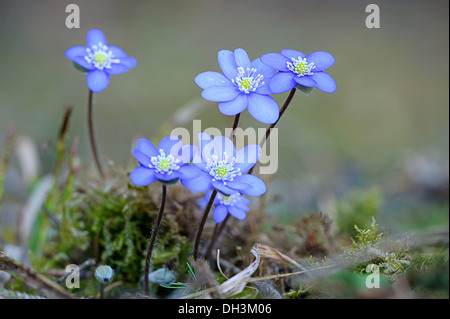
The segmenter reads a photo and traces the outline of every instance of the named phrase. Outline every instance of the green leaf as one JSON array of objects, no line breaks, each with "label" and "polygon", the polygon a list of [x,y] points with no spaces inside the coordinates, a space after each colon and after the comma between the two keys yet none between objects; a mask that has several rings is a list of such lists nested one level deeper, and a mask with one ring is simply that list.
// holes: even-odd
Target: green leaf
[{"label": "green leaf", "polygon": [[309,95],[312,91],[315,88],[313,87],[306,87],[299,84],[297,84],[296,89],[300,91],[306,95]]},{"label": "green leaf", "polygon": [[85,73],[89,72],[89,70],[81,66],[75,62],[72,62],[72,66],[77,70],[81,72]]}]

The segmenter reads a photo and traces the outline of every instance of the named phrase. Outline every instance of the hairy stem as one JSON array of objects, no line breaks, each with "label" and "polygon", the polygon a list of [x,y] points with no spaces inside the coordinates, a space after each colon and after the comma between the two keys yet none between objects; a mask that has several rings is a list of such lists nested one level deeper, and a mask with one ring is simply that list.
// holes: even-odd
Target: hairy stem
[{"label": "hairy stem", "polygon": [[[210,255],[215,242],[217,240],[218,236],[218,232],[220,231],[219,226],[219,224],[216,224],[212,235],[210,241],[209,245],[206,252],[205,258],[208,259]],[[240,113],[235,115],[233,124],[232,131],[229,138],[233,141],[234,135],[235,135],[235,131],[238,126],[240,118]],[[226,219],[225,221],[222,223],[225,223]],[[227,215],[227,217],[226,220],[228,217]]]},{"label": "hairy stem", "polygon": [[166,185],[162,185],[162,196],[161,203],[158,215],[153,228],[151,237],[147,252],[145,267],[144,272],[144,294],[147,295],[149,294],[149,280],[148,278],[151,260],[152,253],[156,239],[156,238],[161,221],[164,210],[166,199],[167,191],[167,187]]},{"label": "hairy stem", "polygon": [[102,168],[100,163],[94,134],[93,117],[93,92],[89,90],[88,105],[88,122],[89,132],[90,142],[96,165],[100,175],[103,180],[104,176]]},{"label": "hairy stem", "polygon": [[[271,131],[277,124],[288,107],[294,96],[297,88],[293,88],[290,92],[281,109],[280,110],[280,114],[278,120],[267,128],[265,135],[261,141],[260,142],[259,146],[262,148],[270,135]],[[221,225],[217,232],[215,232],[215,236],[214,241],[220,236],[225,226],[228,219],[227,217],[221,224]],[[256,165],[256,162],[255,165],[246,173],[251,174],[252,174],[254,169]],[[213,242],[210,245],[212,250],[212,248]]]},{"label": "hairy stem", "polygon": [[[259,145],[262,148],[266,142],[272,130],[277,124],[288,107],[294,96],[297,89],[294,87],[290,92],[281,109],[280,110],[280,114],[278,120],[267,128],[265,135],[260,142]],[[249,170],[248,174],[252,174],[253,170],[256,165],[256,164]]]},{"label": "hairy stem", "polygon": [[240,118],[240,113],[238,114],[236,114],[234,119],[232,131],[230,137],[230,138],[232,141],[235,133],[235,131],[238,126]]},{"label": "hairy stem", "polygon": [[193,252],[193,257],[195,261],[197,260],[198,256],[198,250],[200,241],[204,226],[212,206],[215,198],[217,194],[217,190],[215,188],[212,193],[209,201],[206,207],[199,225],[198,227],[197,234],[195,240]]}]

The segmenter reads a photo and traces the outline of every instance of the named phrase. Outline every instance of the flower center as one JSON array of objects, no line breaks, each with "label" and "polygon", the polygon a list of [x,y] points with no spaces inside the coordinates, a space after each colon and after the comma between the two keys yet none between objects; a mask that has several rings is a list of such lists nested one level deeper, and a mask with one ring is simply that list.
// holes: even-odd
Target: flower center
[{"label": "flower center", "polygon": [[298,59],[294,58],[291,59],[292,62],[287,62],[287,68],[291,71],[295,73],[299,77],[307,75],[310,75],[315,74],[311,72],[315,67],[314,63],[312,62],[308,64],[306,58],[304,58],[298,57]]},{"label": "flower center", "polygon": [[237,67],[238,75],[236,78],[231,80],[234,84],[238,86],[239,90],[247,94],[254,91],[259,87],[265,84],[263,80],[264,76],[260,74],[256,75],[257,69],[253,68],[252,69],[248,68],[244,70],[245,69],[241,67]]},{"label": "flower center", "polygon": [[213,155],[207,163],[206,169],[208,170],[210,175],[213,177],[212,181],[216,181],[219,180],[223,181],[224,185],[226,185],[226,181],[233,181],[235,177],[241,175],[240,168],[235,169],[234,167],[236,160],[234,157],[230,158],[224,151],[224,159],[219,161],[217,156]]},{"label": "flower center", "polygon": [[236,194],[228,195],[218,194],[218,199],[220,203],[221,204],[229,206],[234,206],[238,200],[241,195],[240,193],[234,193]]},{"label": "flower center", "polygon": [[96,53],[95,52],[94,58],[95,62],[99,64],[105,64],[107,60],[107,56],[105,52],[101,51]]},{"label": "flower center", "polygon": [[167,157],[165,153],[161,148],[159,151],[160,155],[151,157],[151,165],[149,165],[150,168],[154,168],[157,172],[163,174],[170,175],[175,171],[179,169],[180,167],[181,166],[177,165],[180,161],[181,160],[175,160],[175,158],[170,153]]},{"label": "flower center", "polygon": [[229,170],[227,166],[225,165],[219,165],[215,170],[215,174],[220,178],[222,178],[228,175],[229,174]]},{"label": "flower center", "polygon": [[89,63],[93,63],[97,69],[102,70],[106,68],[110,70],[112,63],[120,63],[120,59],[115,58],[114,54],[107,46],[100,42],[96,45],[92,45],[91,47],[86,49],[86,54],[84,58]]}]

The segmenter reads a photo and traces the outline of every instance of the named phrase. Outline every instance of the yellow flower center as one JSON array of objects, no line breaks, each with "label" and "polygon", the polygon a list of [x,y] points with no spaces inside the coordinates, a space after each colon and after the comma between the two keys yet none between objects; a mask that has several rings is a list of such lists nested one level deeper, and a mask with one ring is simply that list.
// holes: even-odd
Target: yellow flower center
[{"label": "yellow flower center", "polygon": [[315,74],[311,71],[315,68],[315,66],[313,62],[309,63],[307,62],[306,58],[304,58],[298,57],[298,59],[294,58],[291,59],[292,62],[287,62],[287,68],[291,71],[293,72],[299,77],[306,75],[310,75]]},{"label": "yellow flower center", "polygon": [[309,70],[308,66],[306,61],[300,61],[296,63],[295,64],[295,69],[296,73],[303,75],[304,74],[308,72]]},{"label": "yellow flower center", "polygon": [[107,56],[105,52],[101,51],[97,52],[96,51],[94,58],[95,62],[101,65],[107,62]]},{"label": "yellow flower center", "polygon": [[171,161],[167,158],[161,158],[158,163],[158,167],[162,170],[164,171],[169,169],[171,166]]},{"label": "yellow flower center", "polygon": [[246,77],[242,79],[239,84],[239,89],[242,91],[250,91],[251,87],[252,89],[252,84],[250,79]]},{"label": "yellow flower center", "polygon": [[223,165],[219,165],[215,170],[216,176],[222,178],[228,175],[229,174],[229,170],[227,166]]}]

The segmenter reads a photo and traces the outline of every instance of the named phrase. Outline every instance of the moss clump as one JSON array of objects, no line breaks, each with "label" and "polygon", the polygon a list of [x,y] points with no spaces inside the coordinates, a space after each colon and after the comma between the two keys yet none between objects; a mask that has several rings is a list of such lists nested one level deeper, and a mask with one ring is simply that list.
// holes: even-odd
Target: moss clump
[{"label": "moss clump", "polygon": [[370,228],[371,217],[376,217],[379,215],[383,201],[380,191],[376,187],[368,190],[360,190],[352,192],[346,199],[338,203],[337,207],[338,213],[337,220],[337,224],[340,233],[352,236],[357,235],[354,225],[357,225],[364,229]]},{"label": "moss clump", "polygon": [[362,274],[366,272],[371,272],[376,266],[382,276],[391,281],[395,279],[398,275],[403,274],[410,263],[408,253],[407,243],[396,243],[392,241],[381,242],[383,234],[378,232],[378,225],[373,217],[372,223],[369,229],[361,229],[356,225],[354,226],[357,233],[356,239],[351,238],[352,242],[350,246],[344,248],[344,253],[342,256],[344,260],[354,272]]}]

